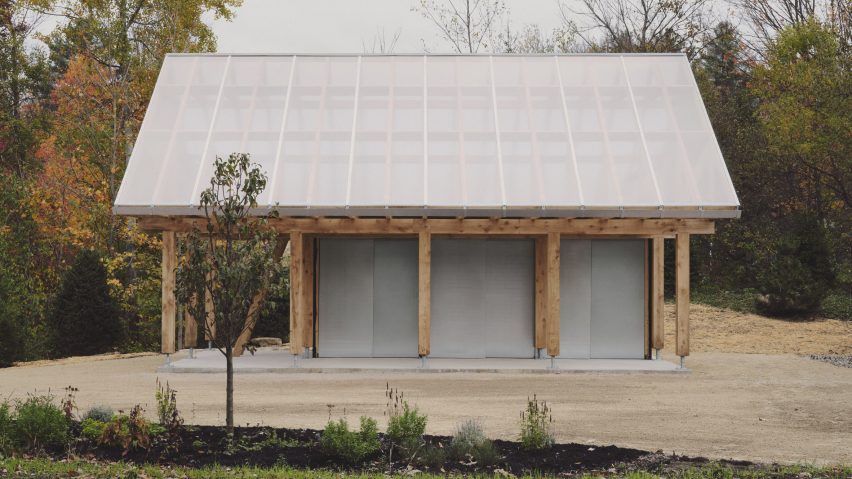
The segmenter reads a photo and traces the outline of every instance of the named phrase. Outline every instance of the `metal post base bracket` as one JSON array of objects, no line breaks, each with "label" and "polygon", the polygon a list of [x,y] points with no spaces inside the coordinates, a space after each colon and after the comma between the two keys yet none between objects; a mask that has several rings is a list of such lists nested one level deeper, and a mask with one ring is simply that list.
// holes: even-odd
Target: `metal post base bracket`
[{"label": "metal post base bracket", "polygon": [[427,369],[428,367],[427,360],[427,356],[420,356],[420,368],[423,369]]},{"label": "metal post base bracket", "polygon": [[655,349],[655,360],[660,360],[661,358],[661,350],[659,349]]},{"label": "metal post base bracket", "polygon": [[684,356],[680,356],[680,362],[679,369],[684,369],[685,367],[684,362],[685,358]]},{"label": "metal post base bracket", "polygon": [[293,355],[293,368],[298,368],[300,367],[299,362],[299,355]]},{"label": "metal post base bracket", "polygon": [[558,369],[558,367],[556,361],[556,357],[552,356],[550,358],[550,364],[548,369],[554,370]]}]

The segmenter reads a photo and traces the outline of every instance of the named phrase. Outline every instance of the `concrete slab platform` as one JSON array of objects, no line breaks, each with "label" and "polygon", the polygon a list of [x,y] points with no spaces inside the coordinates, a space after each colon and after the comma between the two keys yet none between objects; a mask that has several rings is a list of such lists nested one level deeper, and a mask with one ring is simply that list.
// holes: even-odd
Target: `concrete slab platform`
[{"label": "concrete slab platform", "polygon": [[[687,374],[690,370],[679,366],[666,360],[617,359],[557,359],[552,363],[550,359],[505,359],[501,358],[471,359],[429,358],[424,362],[417,358],[304,358],[296,359],[284,348],[260,348],[253,355],[247,354],[234,360],[235,373],[330,373],[353,372],[400,372],[445,373],[468,372],[499,373],[499,372],[556,374],[581,373],[599,374],[603,373],[634,374],[650,373],[657,374]],[[157,371],[163,373],[221,373],[225,371],[225,358],[218,350],[194,350],[194,358],[182,353],[183,358],[163,365]]]}]

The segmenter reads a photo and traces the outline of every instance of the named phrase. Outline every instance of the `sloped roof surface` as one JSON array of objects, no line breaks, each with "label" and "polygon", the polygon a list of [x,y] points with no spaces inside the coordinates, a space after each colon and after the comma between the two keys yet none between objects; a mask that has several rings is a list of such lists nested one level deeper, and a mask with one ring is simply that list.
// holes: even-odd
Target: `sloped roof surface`
[{"label": "sloped roof surface", "polygon": [[284,215],[415,216],[729,217],[738,215],[738,200],[686,58],[682,55],[461,56],[439,55],[347,56],[235,55],[169,55],[164,63],[115,204],[116,214],[196,215],[200,192],[209,184],[214,158],[244,151],[265,169],[270,182],[259,200],[261,211],[275,207]]}]

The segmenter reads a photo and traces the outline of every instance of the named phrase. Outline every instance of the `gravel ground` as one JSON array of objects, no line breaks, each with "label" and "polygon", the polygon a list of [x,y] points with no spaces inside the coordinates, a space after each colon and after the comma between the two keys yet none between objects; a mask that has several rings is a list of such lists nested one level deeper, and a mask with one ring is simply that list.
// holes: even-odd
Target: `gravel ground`
[{"label": "gravel ground", "polygon": [[841,367],[852,368],[852,355],[833,355],[817,354],[813,354],[808,357],[815,360],[821,361]]},{"label": "gravel ground", "polygon": [[[459,422],[472,417],[480,419],[490,437],[509,439],[516,437],[518,414],[532,393],[551,404],[557,441],[619,446],[723,459],[730,458],[765,462],[852,463],[852,369],[840,368],[801,356],[699,352],[688,357],[686,364],[693,372],[687,375],[575,374],[554,375],[503,373],[419,374],[415,373],[245,374],[236,376],[236,420],[240,424],[322,428],[329,419],[329,404],[334,417],[370,415],[383,422],[386,383],[402,390],[429,418],[427,433],[451,434]],[[64,386],[72,385],[80,389],[76,400],[81,411],[102,403],[125,411],[138,402],[152,415],[155,411],[155,379],[165,380],[178,391],[178,404],[187,422],[197,424],[223,424],[225,379],[223,374],[156,374],[164,359],[155,356],[93,361],[78,361],[0,370],[0,398],[16,398],[34,392],[62,395]]]},{"label": "gravel ground", "polygon": [[[236,420],[241,424],[322,428],[329,419],[329,404],[335,417],[346,413],[351,419],[367,413],[382,421],[386,383],[398,387],[429,416],[428,433],[451,434],[459,421],[473,417],[481,419],[490,437],[512,439],[517,435],[517,417],[528,396],[534,393],[552,405],[557,441],[619,446],[716,458],[789,463],[852,464],[852,369],[809,359],[809,355],[840,357],[847,367],[852,357],[852,323],[834,320],[782,321],[700,305],[691,305],[691,355],[685,363],[693,372],[687,375],[574,374],[546,375],[460,373],[456,374],[368,373],[344,374],[248,374],[236,376]],[[94,357],[47,361],[0,370],[0,399],[21,397],[34,392],[61,395],[68,384],[79,388],[78,402],[81,412],[98,403],[126,410],[139,402],[153,415],[156,370],[164,361],[159,355],[107,355]],[[224,374],[159,374],[178,390],[178,404],[188,423],[220,424],[224,423]],[[667,305],[667,347],[673,344],[673,305]],[[674,362],[676,357],[664,354],[664,358]]]}]

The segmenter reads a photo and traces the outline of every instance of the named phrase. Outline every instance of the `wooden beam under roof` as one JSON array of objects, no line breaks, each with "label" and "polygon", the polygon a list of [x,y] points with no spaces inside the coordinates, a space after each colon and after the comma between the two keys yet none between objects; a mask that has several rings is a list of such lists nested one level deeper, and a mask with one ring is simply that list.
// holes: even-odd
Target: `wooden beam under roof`
[{"label": "wooden beam under roof", "polygon": [[[586,218],[538,219],[502,218],[482,219],[358,218],[287,218],[270,218],[269,225],[283,235],[296,230],[305,234],[342,235],[416,235],[421,231],[429,230],[432,235],[527,235],[532,236],[553,233],[580,236],[664,236],[673,237],[678,234],[714,234],[714,221],[710,219],[653,219],[631,218],[609,219],[605,218],[591,219]],[[203,231],[206,225],[205,218],[148,216],[138,218],[137,223],[143,231],[160,231],[187,232],[195,228]]]}]

